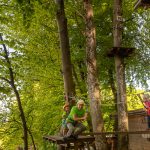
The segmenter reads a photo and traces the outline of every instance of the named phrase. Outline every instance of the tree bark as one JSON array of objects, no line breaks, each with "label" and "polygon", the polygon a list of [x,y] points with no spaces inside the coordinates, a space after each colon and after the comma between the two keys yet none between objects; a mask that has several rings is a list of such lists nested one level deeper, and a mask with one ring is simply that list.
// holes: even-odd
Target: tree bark
[{"label": "tree bark", "polygon": [[28,132],[31,138],[32,142],[33,150],[36,150],[37,149],[35,143],[34,138],[30,129],[28,129]]},{"label": "tree bark", "polygon": [[[118,111],[117,108],[117,91],[115,83],[114,74],[112,69],[111,67],[108,71],[109,79],[109,83],[111,87],[112,92],[114,96],[115,111],[116,115]],[[113,126],[113,130],[116,131],[118,130],[118,117],[115,116],[115,118]],[[118,136],[119,135],[115,134],[114,146],[114,150],[117,150],[117,140]]]},{"label": "tree bark", "polygon": [[[3,49],[4,49],[5,56],[4,56],[8,66],[10,78],[8,81],[9,81],[9,83],[11,86],[15,94],[17,100],[18,106],[20,112],[21,122],[22,120],[23,132],[24,148],[24,150],[28,150],[28,133],[27,133],[28,131],[26,121],[25,115],[23,109],[21,102],[20,96],[18,91],[15,85],[14,76],[13,70],[11,66],[11,63],[8,56],[8,52],[6,47],[5,44],[1,44],[3,45]],[[0,33],[0,40],[3,41],[2,35]]]},{"label": "tree bark", "polygon": [[[100,103],[101,105],[100,96],[100,92],[98,78],[97,73],[96,54],[96,33],[93,21],[93,11],[92,7],[91,0],[83,0],[84,4],[85,13],[86,23],[85,21],[86,27],[86,50],[87,68],[87,76],[88,92],[90,100],[90,112],[92,120],[93,132],[100,132],[104,131],[104,124],[102,116],[101,108]],[[106,150],[107,148],[106,139],[104,135],[96,135],[95,137],[95,141],[96,149],[99,150]]]},{"label": "tree bark", "polygon": [[[57,7],[56,17],[58,29],[60,41],[61,54],[62,64],[62,68],[64,83],[64,88],[66,101],[70,104],[71,108],[73,106],[75,102],[73,98],[75,95],[75,85],[73,79],[72,67],[71,62],[70,50],[68,34],[67,21],[65,14],[64,7],[64,0],[55,0]],[[62,146],[58,146],[57,149],[59,150],[63,150],[63,148]],[[60,130],[60,134],[61,136],[61,132]]]},{"label": "tree bark", "polygon": [[[128,115],[127,110],[126,93],[125,76],[125,72],[124,59],[118,55],[116,55],[114,56],[115,60],[116,80],[117,80],[117,100],[118,118],[118,130],[121,131],[128,131]],[[114,47],[121,47],[122,37],[122,30],[123,26],[122,21],[122,0],[114,0],[114,6],[113,23],[113,29],[114,43]],[[128,135],[122,134],[124,135],[119,134],[118,137],[118,150],[128,150]]]},{"label": "tree bark", "polygon": [[64,0],[55,0],[55,1],[57,5],[57,11],[56,16],[58,27],[59,34],[60,40],[60,44],[62,56],[62,66],[64,81],[64,87],[65,93],[67,100],[70,104],[71,106],[74,105],[74,102],[72,98],[75,94],[75,85],[73,80],[72,71],[71,59],[70,54],[70,50],[68,34],[67,24],[67,20],[65,16],[64,5]]}]

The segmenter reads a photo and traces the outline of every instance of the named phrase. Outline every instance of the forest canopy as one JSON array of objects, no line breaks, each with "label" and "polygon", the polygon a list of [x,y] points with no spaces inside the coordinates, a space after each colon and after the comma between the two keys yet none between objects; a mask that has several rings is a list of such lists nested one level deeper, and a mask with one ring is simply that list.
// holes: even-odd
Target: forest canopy
[{"label": "forest canopy", "polygon": [[[33,139],[38,149],[44,149],[47,145],[42,140],[42,136],[48,134],[55,134],[59,132],[61,121],[61,115],[63,111],[62,107],[65,103],[64,80],[64,73],[62,67],[62,57],[59,34],[57,25],[56,14],[58,7],[54,0],[1,0],[0,5],[0,34],[1,38],[0,45],[0,108],[0,149],[5,150],[13,150],[19,146],[23,146],[22,133],[23,132],[22,119],[25,119],[28,129],[29,139],[28,141],[29,145],[33,145]],[[143,107],[136,94],[150,90],[150,23],[150,13],[149,9],[134,9],[135,1],[123,0],[123,24],[122,47],[130,47],[134,48],[134,52],[128,57],[124,58],[125,68],[125,80],[127,92],[127,100],[128,110],[138,109]],[[104,117],[105,128],[109,127],[108,131],[112,131],[112,123],[110,126],[109,115],[115,113],[114,93],[113,95],[112,83],[116,87],[115,65],[113,57],[108,57],[107,53],[113,46],[113,2],[109,0],[93,0],[92,4],[94,13],[93,19],[96,31],[96,53],[99,84],[102,104],[101,104]],[[87,83],[86,54],[85,19],[85,13],[82,0],[65,0],[64,3],[67,25],[72,71],[72,75],[75,88],[75,100],[83,99],[86,103],[89,110],[89,101]],[[21,119],[19,110],[24,110],[24,115]],[[17,94],[22,105],[18,108]]]}]

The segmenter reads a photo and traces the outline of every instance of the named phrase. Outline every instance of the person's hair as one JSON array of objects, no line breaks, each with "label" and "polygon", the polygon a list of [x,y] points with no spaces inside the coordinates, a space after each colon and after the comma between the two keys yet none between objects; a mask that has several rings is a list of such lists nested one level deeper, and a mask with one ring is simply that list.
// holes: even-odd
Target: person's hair
[{"label": "person's hair", "polygon": [[83,104],[84,105],[85,104],[84,101],[80,99],[77,103],[77,106],[79,104]]},{"label": "person's hair", "polygon": [[69,103],[66,103],[63,107],[63,109],[64,111],[66,107],[69,107]]}]

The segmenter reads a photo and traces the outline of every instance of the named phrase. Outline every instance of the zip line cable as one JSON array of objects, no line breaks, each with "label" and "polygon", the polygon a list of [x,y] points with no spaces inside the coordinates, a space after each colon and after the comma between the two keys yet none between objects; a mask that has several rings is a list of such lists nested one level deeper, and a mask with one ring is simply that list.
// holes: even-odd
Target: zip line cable
[{"label": "zip line cable", "polygon": [[[102,103],[101,105],[104,106],[113,106],[121,104],[133,102],[137,103],[140,102],[142,103],[143,106],[145,107],[143,103],[141,99],[140,100],[140,101],[138,99],[138,102],[136,101],[130,101],[124,102],[120,102],[109,104],[111,103],[107,104]],[[90,105],[89,104],[89,102],[85,100],[89,99],[88,98],[82,97],[72,96],[68,96],[68,98],[70,98],[74,100],[76,101],[74,102],[76,102],[81,99],[84,100],[86,106]],[[150,90],[147,91],[134,94],[131,95],[135,95],[138,96],[140,94],[149,93],[150,91]]]}]

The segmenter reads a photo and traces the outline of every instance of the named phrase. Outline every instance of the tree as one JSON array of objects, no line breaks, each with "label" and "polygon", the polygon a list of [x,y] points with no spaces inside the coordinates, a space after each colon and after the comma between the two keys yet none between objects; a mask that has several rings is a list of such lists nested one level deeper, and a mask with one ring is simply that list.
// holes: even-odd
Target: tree
[{"label": "tree", "polygon": [[[116,73],[117,91],[117,106],[118,112],[117,110],[118,120],[118,130],[121,131],[128,132],[128,117],[127,106],[126,93],[125,76],[125,70],[124,59],[120,56],[116,54],[115,56],[114,54],[115,64]],[[122,37],[122,27],[123,29],[122,23],[122,19],[121,21],[122,15],[122,0],[114,0],[114,8],[113,25],[113,29],[114,43],[114,47],[121,47]],[[123,134],[125,135],[118,135],[118,150],[128,150],[128,134]]]},{"label": "tree", "polygon": [[72,74],[72,67],[71,63],[70,50],[68,34],[67,24],[67,20],[65,16],[64,5],[64,0],[56,0],[57,7],[57,11],[56,16],[58,25],[60,41],[60,45],[62,54],[62,71],[64,79],[64,88],[67,101],[69,102],[71,106],[74,105],[73,97],[75,94],[75,87]]},{"label": "tree", "polygon": [[[15,77],[18,80],[17,85],[19,84],[22,105],[24,109],[29,128],[32,132],[38,149],[42,149],[45,143],[41,139],[42,136],[46,134],[53,134],[58,133],[58,129],[61,121],[62,106],[64,102],[63,94],[64,90],[64,85],[62,73],[61,58],[58,34],[58,30],[56,24],[56,14],[57,8],[54,1],[40,0],[27,1],[23,0],[1,0],[0,3],[1,8],[0,11],[0,28],[7,40],[7,45],[11,48],[15,49],[13,60],[11,60]],[[133,2],[129,0],[125,0],[123,5],[124,19],[124,31],[122,37],[122,45],[127,46],[136,47],[136,51],[134,57],[129,57],[123,61],[126,66],[126,82],[129,87],[134,87],[127,89],[128,94],[132,94],[132,89],[136,89],[139,85],[144,88],[148,88],[147,82],[150,78],[149,51],[149,39],[150,23],[149,10],[145,11],[141,10],[133,11]],[[112,103],[114,99],[110,90],[110,86],[116,85],[116,81],[110,84],[111,74],[114,78],[115,69],[113,59],[108,59],[106,56],[106,50],[113,46],[112,27],[112,1],[108,0],[93,0],[94,18],[94,22],[96,29],[96,51],[98,76],[101,90],[101,110],[104,116],[105,127],[107,129],[107,124],[105,120],[109,118],[109,114],[113,114],[116,104]],[[65,14],[67,19],[67,25],[69,37],[71,61],[75,70],[74,77],[74,82],[76,86],[76,95],[83,97],[87,97],[86,79],[87,75],[85,63],[86,62],[85,53],[85,39],[82,35],[85,33],[83,20],[85,12],[83,9],[83,0],[73,1],[65,1]],[[4,149],[15,149],[16,145],[22,145],[22,124],[19,115],[19,111],[17,108],[16,101],[10,104],[10,99],[13,95],[7,94],[7,98],[5,98],[1,95],[0,100],[2,99],[7,105],[12,112],[7,112],[7,119],[8,117],[10,122],[2,123],[1,131],[3,130],[7,132],[0,132],[0,137],[3,142]],[[5,72],[0,71],[0,74],[5,77]],[[3,92],[3,85],[1,85],[0,91]],[[29,136],[29,144],[32,142]],[[6,114],[4,110],[2,117]],[[1,67],[3,62],[0,59]],[[110,124],[109,132],[112,128]],[[0,68],[0,70],[4,70],[4,68]],[[22,56],[18,55],[20,52]],[[129,103],[133,101],[128,100]],[[82,90],[79,89],[81,86]]]},{"label": "tree", "polygon": [[[17,103],[18,103],[18,107],[20,112],[21,121],[22,121],[23,132],[24,148],[26,150],[28,150],[28,129],[26,120],[24,111],[22,105],[19,93],[16,87],[15,83],[14,74],[10,60],[8,55],[9,55],[6,47],[4,43],[2,44],[3,48],[3,52],[4,50],[3,54],[6,62],[6,65],[8,68],[9,75],[9,79],[5,78],[6,77],[2,77],[0,78],[7,82],[9,83],[12,88],[12,90],[13,90],[16,97]],[[0,39],[3,43],[4,42],[2,36],[2,34],[0,34]]]},{"label": "tree", "polygon": [[[87,68],[87,77],[88,93],[90,101],[90,112],[92,120],[93,132],[103,132],[104,130],[104,124],[102,116],[101,108],[100,93],[99,85],[97,73],[96,47],[96,33],[93,21],[93,11],[92,7],[91,0],[84,0],[85,15],[86,21],[85,20],[86,28],[86,50]],[[104,135],[97,135],[95,136],[96,148],[98,150],[105,150],[107,149],[106,140]]]}]

